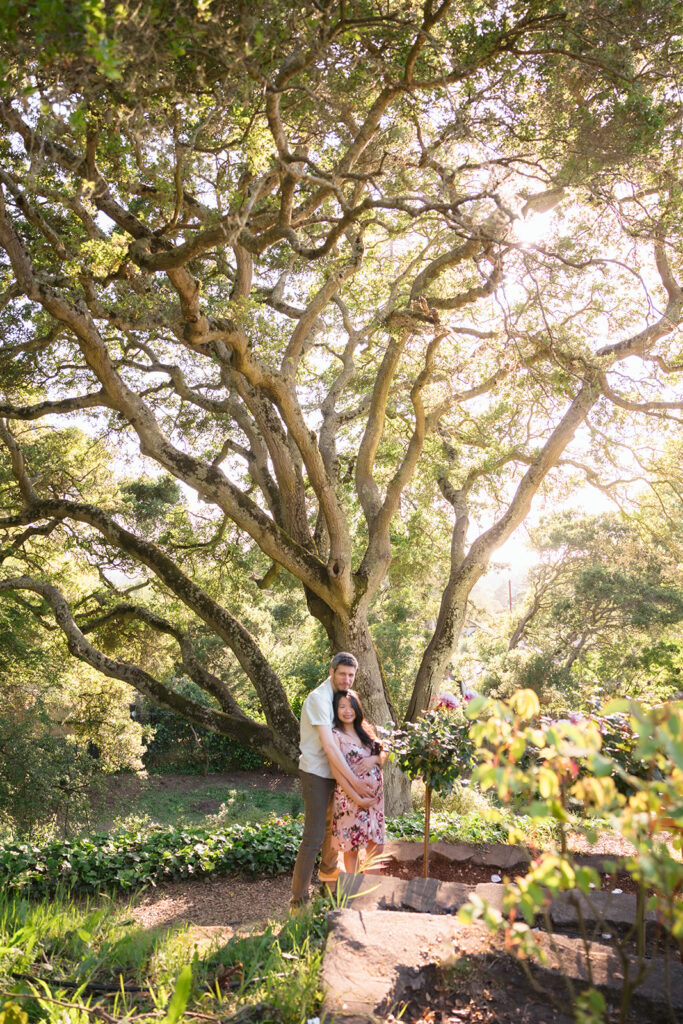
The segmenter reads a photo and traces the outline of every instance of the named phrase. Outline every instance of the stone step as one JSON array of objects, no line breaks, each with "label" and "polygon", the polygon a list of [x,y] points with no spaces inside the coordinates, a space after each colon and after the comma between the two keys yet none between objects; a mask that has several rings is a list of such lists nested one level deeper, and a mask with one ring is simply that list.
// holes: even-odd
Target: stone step
[{"label": "stone step", "polygon": [[[481,925],[463,925],[451,916],[366,909],[356,910],[345,908],[330,912],[328,920],[329,932],[323,961],[322,982],[325,995],[321,1016],[323,1020],[347,1024],[367,1024],[392,1007],[398,1007],[405,992],[414,987],[421,972],[427,966],[453,963],[453,957],[480,957],[490,950],[500,957],[509,956],[485,931]],[[666,1007],[669,999],[675,1013],[683,1008],[683,964],[654,957],[645,962],[645,974],[637,990],[640,998],[657,1007]],[[547,965],[541,969],[556,974],[560,971],[577,982],[588,982],[583,940],[560,936],[549,937],[538,932],[537,938],[547,957]],[[593,983],[617,1002],[623,983],[623,965],[611,947],[593,942],[591,946],[591,967]],[[629,964],[631,976],[635,973],[635,960]]]},{"label": "stone step", "polygon": [[[529,863],[531,856],[525,847],[512,845],[496,844],[477,846],[464,842],[453,842],[437,841],[429,845],[430,857],[434,854],[452,862],[469,863],[505,870],[511,870],[516,867],[522,868]],[[400,863],[407,863],[423,858],[424,843],[415,841],[401,840],[384,843],[383,857],[392,858]]]},{"label": "stone step", "polygon": [[[503,883],[480,883],[473,887],[460,883],[446,882],[431,878],[400,879],[390,876],[341,874],[338,879],[335,900],[338,906],[357,911],[365,910],[408,911],[433,914],[454,914],[475,894],[488,902],[495,909],[503,913]],[[636,914],[636,896],[631,894],[594,891],[587,897],[578,890],[571,890],[552,900],[549,910],[553,925],[558,928],[576,927],[581,919],[589,928],[599,924],[617,927],[633,925]],[[648,911],[645,918],[650,928],[656,925],[656,913]]]}]

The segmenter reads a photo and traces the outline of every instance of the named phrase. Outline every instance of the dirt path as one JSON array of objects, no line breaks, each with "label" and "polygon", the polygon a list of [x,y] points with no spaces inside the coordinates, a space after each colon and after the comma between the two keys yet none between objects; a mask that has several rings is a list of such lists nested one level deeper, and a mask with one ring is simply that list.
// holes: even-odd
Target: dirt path
[{"label": "dirt path", "polygon": [[235,934],[261,927],[270,919],[282,919],[286,916],[291,895],[291,873],[261,877],[253,879],[242,876],[224,876],[166,884],[148,892],[131,908],[129,919],[145,929],[191,925],[192,938],[224,942]]}]

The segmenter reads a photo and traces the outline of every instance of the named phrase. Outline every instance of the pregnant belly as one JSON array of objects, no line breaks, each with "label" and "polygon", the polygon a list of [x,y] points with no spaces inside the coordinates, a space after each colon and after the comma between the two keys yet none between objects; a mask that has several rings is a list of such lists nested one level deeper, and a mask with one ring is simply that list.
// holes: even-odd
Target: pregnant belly
[{"label": "pregnant belly", "polygon": [[382,774],[380,769],[378,766],[374,766],[367,774],[359,777],[372,784],[375,795],[379,794],[382,787]]}]

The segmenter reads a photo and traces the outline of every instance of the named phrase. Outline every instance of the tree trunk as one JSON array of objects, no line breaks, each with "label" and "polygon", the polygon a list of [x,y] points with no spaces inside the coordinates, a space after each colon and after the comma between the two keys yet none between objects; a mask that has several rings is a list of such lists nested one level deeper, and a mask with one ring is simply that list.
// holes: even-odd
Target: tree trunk
[{"label": "tree trunk", "polygon": [[413,693],[406,717],[407,721],[414,721],[424,709],[428,707],[433,696],[438,691],[460,636],[464,622],[468,597],[473,583],[466,579],[450,581],[444,593],[435,630],[425,651],[419,668]]}]

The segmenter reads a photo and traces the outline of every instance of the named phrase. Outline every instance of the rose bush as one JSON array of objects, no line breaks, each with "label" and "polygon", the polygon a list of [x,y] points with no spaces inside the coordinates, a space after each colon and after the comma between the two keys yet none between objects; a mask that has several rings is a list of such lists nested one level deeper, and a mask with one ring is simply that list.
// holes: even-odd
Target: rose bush
[{"label": "rose bush", "polygon": [[464,775],[469,775],[473,761],[474,746],[470,736],[471,723],[465,716],[463,706],[449,694],[437,707],[421,716],[418,720],[394,731],[390,736],[388,744],[391,757],[411,779],[421,778],[425,785],[424,872],[428,876],[428,865],[431,798],[432,792],[448,794]]}]

